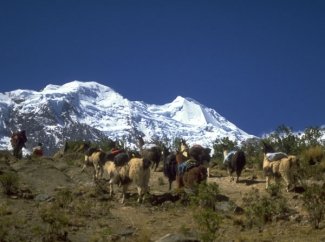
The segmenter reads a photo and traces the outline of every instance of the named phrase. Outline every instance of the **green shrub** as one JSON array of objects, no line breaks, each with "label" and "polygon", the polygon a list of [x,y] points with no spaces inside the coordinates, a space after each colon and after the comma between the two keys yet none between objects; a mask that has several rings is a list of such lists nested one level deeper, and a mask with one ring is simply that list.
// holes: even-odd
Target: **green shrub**
[{"label": "green shrub", "polygon": [[12,226],[6,218],[1,217],[0,220],[0,241],[10,241],[6,239],[8,239],[9,232],[9,228]]},{"label": "green shrub", "polygon": [[63,189],[58,191],[55,197],[55,205],[61,208],[67,208],[73,200],[73,195],[71,191],[69,189],[65,188]]},{"label": "green shrub", "polygon": [[222,218],[215,210],[215,204],[217,200],[219,193],[219,186],[214,183],[208,184],[202,183],[198,185],[197,193],[191,196],[190,199],[191,205],[193,209],[193,217],[198,226],[201,241],[214,241],[218,236],[218,232]]},{"label": "green shrub", "polygon": [[269,193],[270,196],[275,197],[279,197],[281,196],[280,192],[281,194],[282,185],[283,187],[282,183],[273,183],[272,185],[271,183],[266,191]]},{"label": "green shrub", "polygon": [[302,155],[304,160],[311,165],[318,163],[320,163],[325,157],[325,155],[324,148],[318,145],[318,146],[311,147],[304,151]]},{"label": "green shrub", "polygon": [[218,232],[222,218],[217,212],[212,209],[208,208],[203,209],[201,208],[202,209],[197,209],[194,213],[193,217],[196,222],[198,226],[200,238],[203,242],[207,242],[214,241],[218,236]]},{"label": "green shrub", "polygon": [[263,227],[266,224],[273,221],[275,217],[283,214],[288,211],[288,208],[286,199],[282,197],[277,194],[277,196],[271,196],[267,195],[261,196],[258,189],[252,189],[252,191],[244,195],[243,200],[243,207],[245,207],[245,213],[247,226],[251,228],[255,225],[259,227]]},{"label": "green shrub", "polygon": [[3,202],[1,202],[0,205],[0,217],[11,214],[12,213],[9,208],[7,203]]},{"label": "green shrub", "polygon": [[215,204],[218,200],[218,196],[220,193],[218,184],[214,183],[208,183],[210,184],[204,183],[202,183],[198,185],[197,193],[190,198],[191,200],[191,204],[195,206],[200,206],[205,208],[214,209],[215,205]]},{"label": "green shrub", "polygon": [[315,184],[312,185],[306,188],[306,189],[303,195],[303,198],[304,206],[308,212],[310,221],[314,228],[319,228],[320,223],[325,219],[325,202],[324,204],[325,198],[325,184],[322,186]]},{"label": "green shrub", "polygon": [[43,241],[69,241],[67,235],[69,234],[63,229],[67,226],[69,221],[67,216],[63,211],[58,209],[56,206],[50,205],[50,206],[42,208],[40,211],[40,216],[43,222],[47,225],[47,229],[43,235]]},{"label": "green shrub", "polygon": [[300,163],[300,168],[299,172],[304,179],[305,180],[312,178],[317,180],[321,180],[323,179],[323,175],[325,171],[325,155],[323,150],[324,148],[320,146],[315,146],[310,148],[309,148],[303,152],[302,153],[301,155],[302,159]]},{"label": "green shrub", "polygon": [[1,175],[0,176],[0,182],[2,186],[4,194],[9,195],[17,194],[18,190],[19,178],[17,174],[13,172],[7,172],[9,173],[5,173]]}]

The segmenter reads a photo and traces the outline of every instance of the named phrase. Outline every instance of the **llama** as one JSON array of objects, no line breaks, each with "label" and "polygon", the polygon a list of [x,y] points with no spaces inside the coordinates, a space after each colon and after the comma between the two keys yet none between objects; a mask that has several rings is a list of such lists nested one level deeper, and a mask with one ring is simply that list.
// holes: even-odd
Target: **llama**
[{"label": "llama", "polygon": [[173,151],[172,153],[168,154],[166,158],[164,160],[164,168],[163,172],[166,177],[168,178],[169,186],[169,191],[170,191],[172,186],[172,182],[176,180],[177,174],[177,164],[176,155]]},{"label": "llama", "polygon": [[172,182],[176,180],[177,188],[187,187],[188,188],[193,188],[194,185],[206,180],[208,176],[208,170],[206,165],[210,160],[210,148],[204,148],[199,145],[193,145],[190,149],[182,138],[179,150],[175,152],[170,153],[164,160],[164,175],[168,178],[169,184],[169,190],[171,190]]},{"label": "llama", "polygon": [[234,182],[238,183],[239,182],[239,178],[246,163],[246,158],[245,153],[241,150],[236,151],[232,151],[228,153],[228,151],[225,147],[223,151],[224,159],[223,164],[226,166],[228,174],[230,178],[230,181],[234,181],[233,172],[236,172],[236,181]]},{"label": "llama", "polygon": [[[113,161],[117,162],[116,157],[117,156],[124,153],[124,150],[123,150],[112,149],[112,151],[108,153],[105,152],[100,149],[91,147],[93,148],[89,148],[85,154],[85,160],[81,172],[83,172],[88,164],[92,164],[94,168],[94,180],[101,179],[103,174],[103,167],[107,161]],[[117,161],[120,162],[125,162],[125,156],[121,161]],[[128,157],[127,159],[126,163],[128,161]],[[119,160],[121,159],[120,157]]]},{"label": "llama", "polygon": [[266,190],[269,187],[271,178],[274,177],[277,183],[278,181],[277,177],[281,177],[285,181],[286,187],[286,191],[289,192],[292,186],[294,187],[295,185],[297,173],[299,169],[299,160],[297,156],[292,155],[288,155],[282,152],[275,152],[274,148],[270,145],[265,142],[262,142],[263,148],[264,150],[263,169],[266,180]]},{"label": "llama", "polygon": [[150,160],[152,163],[152,168],[156,171],[159,165],[159,163],[162,157],[162,152],[161,148],[157,145],[155,144],[151,144],[145,145],[145,143],[142,137],[140,137],[142,136],[138,137],[138,142],[140,150],[141,156],[146,159]]},{"label": "llama", "polygon": [[105,162],[104,169],[107,173],[109,178],[109,182],[110,196],[113,196],[113,184],[122,185],[122,198],[121,203],[125,202],[126,193],[130,184],[133,183],[137,186],[138,198],[137,202],[139,203],[145,201],[145,194],[147,193],[149,186],[150,173],[150,169],[151,161],[147,159],[141,158],[131,158],[131,160],[125,164],[119,166],[112,161]]},{"label": "llama", "polygon": [[[295,179],[297,172],[299,168],[299,160],[296,156],[292,155],[284,156],[281,158],[274,160],[270,160],[267,155],[268,154],[264,154],[263,164],[263,168],[264,174],[266,178],[266,190],[269,187],[271,178],[273,177],[277,178],[278,177],[282,177],[286,185],[286,191],[289,192],[295,185]],[[278,183],[278,179],[274,179],[277,181]]]},{"label": "llama", "polygon": [[204,148],[199,145],[194,145],[189,149],[183,142],[181,148],[181,152],[176,152],[176,160],[178,165],[177,170],[177,174],[176,178],[178,186],[178,188],[184,187],[192,189],[195,185],[206,181],[208,177],[208,170],[205,164],[209,163],[210,159],[210,148]]}]

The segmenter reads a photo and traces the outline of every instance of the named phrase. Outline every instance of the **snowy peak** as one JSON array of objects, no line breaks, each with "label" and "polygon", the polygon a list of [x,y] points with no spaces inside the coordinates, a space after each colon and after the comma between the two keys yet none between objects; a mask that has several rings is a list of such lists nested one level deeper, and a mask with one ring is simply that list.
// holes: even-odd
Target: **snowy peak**
[{"label": "snowy peak", "polygon": [[87,100],[92,101],[99,102],[103,100],[107,100],[112,99],[115,101],[119,102],[123,97],[117,93],[112,89],[96,82],[86,82],[74,81],[65,84],[61,86],[55,85],[49,85],[45,87],[41,93],[44,95],[52,96],[56,96],[56,95],[60,96],[65,95],[65,96],[69,95],[77,97],[82,100],[87,101]]},{"label": "snowy peak", "polygon": [[202,105],[199,104],[195,101],[191,99],[178,96],[172,103],[175,109],[175,114],[171,117],[176,120],[185,124],[197,126],[205,125],[208,124],[208,120],[206,119],[204,109],[203,111]]},{"label": "snowy peak", "polygon": [[95,82],[87,82],[73,81],[62,85],[48,85],[40,91],[24,90],[17,90],[5,93],[0,95],[0,146],[10,147],[8,137],[11,132],[20,129],[28,130],[30,146],[37,142],[48,143],[48,150],[52,151],[63,145],[65,140],[90,140],[95,141],[104,138],[110,138],[114,140],[123,140],[126,145],[134,146],[137,135],[142,135],[146,141],[160,139],[172,141],[176,138],[185,138],[189,144],[196,143],[210,147],[217,138],[227,137],[233,140],[243,140],[253,137],[232,124],[214,110],[203,105],[191,98],[184,98],[180,96],[170,103],[162,105],[147,104],[139,101],[130,101],[109,87]]},{"label": "snowy peak", "polygon": [[[176,120],[185,124],[196,126],[204,126],[210,124],[216,126],[220,126],[220,122],[227,122],[225,118],[224,118],[214,110],[207,107],[201,104],[197,101],[191,98],[185,98],[178,96],[171,104],[167,104],[173,111],[172,118]],[[228,124],[231,125],[231,123]]]}]

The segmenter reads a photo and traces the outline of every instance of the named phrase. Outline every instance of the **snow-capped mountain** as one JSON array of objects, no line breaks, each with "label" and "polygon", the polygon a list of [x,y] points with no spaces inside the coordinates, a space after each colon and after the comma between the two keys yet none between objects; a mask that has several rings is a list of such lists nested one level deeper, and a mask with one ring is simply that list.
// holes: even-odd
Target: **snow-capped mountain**
[{"label": "snow-capped mountain", "polygon": [[177,138],[184,138],[190,144],[199,144],[211,147],[214,141],[218,138],[228,137],[229,139],[241,141],[254,136],[248,134],[228,121],[214,110],[203,105],[192,99],[179,96],[172,102],[162,105],[147,104],[140,101],[130,101],[108,87],[95,82],[88,82],[72,81],[61,86],[55,85],[48,85],[42,91],[22,90],[17,90],[0,94],[0,149],[11,149],[9,137],[12,132],[24,129],[28,136],[27,149],[31,149],[37,142],[42,142],[49,154],[61,147],[68,140],[87,140],[94,141],[104,138],[109,138],[113,140],[123,140],[126,145],[134,147],[138,135],[144,136],[144,141],[158,140],[171,141]]}]

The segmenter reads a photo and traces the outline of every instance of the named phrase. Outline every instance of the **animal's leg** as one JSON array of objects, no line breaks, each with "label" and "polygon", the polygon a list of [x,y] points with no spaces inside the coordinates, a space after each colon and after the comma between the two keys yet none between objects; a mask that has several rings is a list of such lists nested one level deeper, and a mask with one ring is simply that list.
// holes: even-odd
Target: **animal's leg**
[{"label": "animal's leg", "polygon": [[152,169],[156,172],[157,169],[159,164],[157,163],[159,162],[153,162],[152,165]]},{"label": "animal's leg", "polygon": [[281,177],[283,177],[281,175],[277,173],[278,174],[275,174],[273,178],[274,178],[275,184],[278,186],[281,181]]},{"label": "animal's leg", "polygon": [[207,167],[207,176],[209,179],[210,175],[210,169],[211,168]]},{"label": "animal's leg", "polygon": [[94,166],[93,176],[93,180],[96,181],[97,179],[97,174],[96,169]]},{"label": "animal's leg", "polygon": [[237,175],[236,178],[236,183],[240,182],[239,181],[239,178],[241,174],[241,172],[237,171],[236,174]]},{"label": "animal's leg", "polygon": [[146,189],[142,189],[139,185],[137,188],[138,194],[138,198],[137,202],[139,203],[144,201],[144,190]]},{"label": "animal's leg", "polygon": [[103,171],[102,167],[97,163],[99,162],[94,162],[95,177],[95,180],[99,180],[100,179],[103,172]]},{"label": "animal's leg", "polygon": [[232,175],[232,173],[230,169],[228,167],[227,170],[230,180],[231,183],[234,179]]},{"label": "animal's leg", "polygon": [[156,171],[156,170],[158,166],[159,165],[155,162],[152,162],[151,167],[152,170],[155,171]]},{"label": "animal's leg", "polygon": [[103,166],[99,165],[98,166],[98,171],[99,175],[98,173],[98,177],[100,180],[103,176]]},{"label": "animal's leg", "polygon": [[270,181],[270,176],[267,175],[266,178],[266,187],[264,188],[268,189]]},{"label": "animal's leg", "polygon": [[123,185],[122,188],[122,196],[121,203],[124,204],[125,200],[126,193],[128,188],[128,185]]},{"label": "animal's leg", "polygon": [[286,186],[286,191],[289,192],[291,183],[290,175],[285,172],[280,172],[281,176],[285,182]]},{"label": "animal's leg", "polygon": [[112,197],[114,192],[113,189],[113,183],[110,182],[109,186],[110,194],[109,192],[110,196],[111,197]]},{"label": "animal's leg", "polygon": [[84,164],[81,170],[82,173],[86,168],[86,167],[89,162],[89,157],[86,155],[85,154]]},{"label": "animal's leg", "polygon": [[180,188],[184,187],[183,176],[181,175],[177,175],[176,178],[178,188]]},{"label": "animal's leg", "polygon": [[172,184],[172,180],[169,179],[169,191],[171,191]]}]

